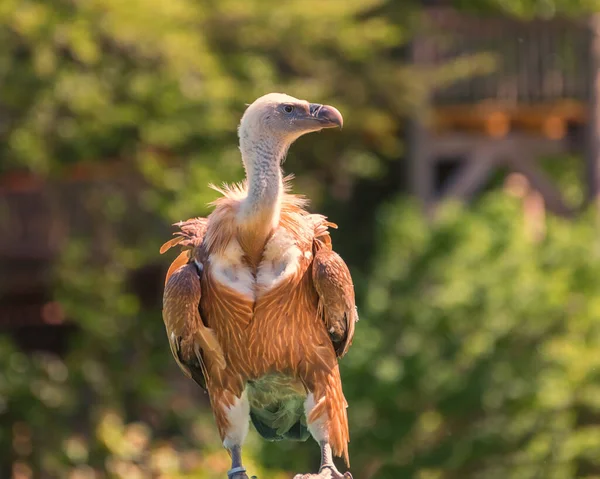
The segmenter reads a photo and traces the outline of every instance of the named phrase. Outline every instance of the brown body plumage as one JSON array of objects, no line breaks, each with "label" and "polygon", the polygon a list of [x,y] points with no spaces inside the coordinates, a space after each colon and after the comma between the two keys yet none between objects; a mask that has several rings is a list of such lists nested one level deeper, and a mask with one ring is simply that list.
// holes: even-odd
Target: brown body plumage
[{"label": "brown body plumage", "polygon": [[322,216],[307,213],[303,198],[288,193],[287,183],[279,179],[280,187],[274,199],[256,213],[245,215],[244,208],[255,193],[245,184],[219,189],[223,196],[214,203],[215,209],[207,219],[199,218],[180,223],[179,235],[164,245],[161,253],[178,244],[185,248],[167,272],[163,315],[174,357],[184,372],[208,390],[217,425],[224,443],[234,458],[230,477],[246,477],[236,456],[247,430],[249,414],[260,433],[271,440],[285,437],[304,438],[302,432],[308,429],[324,448],[324,467],[334,469],[325,459],[328,446],[348,463],[349,434],[345,400],[337,360],[347,352],[352,340],[356,315],[353,286],[347,266],[332,249],[328,228],[335,227]]}]

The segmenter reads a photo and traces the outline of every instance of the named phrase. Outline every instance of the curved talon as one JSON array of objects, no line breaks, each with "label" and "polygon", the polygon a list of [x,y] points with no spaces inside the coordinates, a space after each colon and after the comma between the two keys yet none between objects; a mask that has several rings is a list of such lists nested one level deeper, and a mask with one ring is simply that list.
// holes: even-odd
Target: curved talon
[{"label": "curved talon", "polygon": [[353,479],[352,474],[349,472],[342,473],[339,471],[337,469],[334,465],[324,465],[326,466],[322,466],[319,472],[321,474],[324,469],[328,469],[330,473],[330,478],[333,479]]}]

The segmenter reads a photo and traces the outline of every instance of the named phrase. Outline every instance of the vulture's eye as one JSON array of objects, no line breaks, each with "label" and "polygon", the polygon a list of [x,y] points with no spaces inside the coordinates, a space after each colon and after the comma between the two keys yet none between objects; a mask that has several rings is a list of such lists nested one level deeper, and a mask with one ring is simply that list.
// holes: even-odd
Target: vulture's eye
[{"label": "vulture's eye", "polygon": [[284,111],[287,113],[292,113],[294,110],[294,106],[290,105],[285,105],[284,107]]}]

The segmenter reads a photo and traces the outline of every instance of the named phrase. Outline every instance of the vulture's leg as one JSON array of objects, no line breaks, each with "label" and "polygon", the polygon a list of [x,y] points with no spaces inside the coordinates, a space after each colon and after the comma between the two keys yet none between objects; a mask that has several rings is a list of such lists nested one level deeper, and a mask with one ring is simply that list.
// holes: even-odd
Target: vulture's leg
[{"label": "vulture's leg", "polygon": [[[321,465],[319,471],[320,475],[324,472],[327,474],[323,477],[330,477],[333,479],[352,479],[352,475],[348,472],[343,474],[338,471],[333,461],[331,446],[328,442],[324,441],[320,443],[321,449]],[[326,473],[329,472],[329,475]]]},{"label": "vulture's leg", "polygon": [[222,394],[215,394],[211,401],[213,401],[215,412],[215,417],[223,438],[223,445],[228,451],[231,457],[231,468],[228,472],[228,479],[249,479],[242,462],[242,446],[248,432],[250,419],[249,412],[249,405],[246,391],[243,392],[239,398],[227,391],[223,391]]},{"label": "vulture's leg", "polygon": [[333,461],[331,447],[328,442],[324,441],[320,443],[321,449],[321,465],[318,474],[299,474],[294,477],[294,479],[352,479],[352,476],[350,472],[342,473],[337,469]]},{"label": "vulture's leg", "polygon": [[230,454],[232,463],[231,468],[228,472],[228,479],[248,479],[245,468],[243,467],[241,457],[241,445],[234,445],[229,450]]},{"label": "vulture's leg", "polygon": [[[321,464],[318,474],[298,474],[293,479],[352,479],[350,472],[342,473],[337,469],[333,461],[332,450],[329,440],[329,419],[326,414],[312,421],[308,421],[308,429],[315,440],[319,443],[321,450]],[[316,405],[314,397],[311,392],[308,397],[305,403],[305,409],[306,417],[309,418],[312,410]]]}]

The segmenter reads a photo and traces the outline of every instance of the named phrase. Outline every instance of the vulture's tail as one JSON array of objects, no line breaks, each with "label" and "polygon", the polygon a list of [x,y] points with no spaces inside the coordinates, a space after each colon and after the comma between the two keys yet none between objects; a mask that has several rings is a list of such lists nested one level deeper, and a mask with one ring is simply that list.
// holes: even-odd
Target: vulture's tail
[{"label": "vulture's tail", "polygon": [[250,405],[250,415],[252,423],[261,436],[267,440],[274,441],[286,439],[300,441],[305,441],[310,435],[306,423],[304,405],[306,394],[303,384],[297,379],[281,373],[273,373],[248,382],[248,397]]},{"label": "vulture's tail", "polygon": [[303,408],[303,403],[297,404],[292,404],[296,401],[289,401],[287,402],[260,409],[251,408],[250,413],[251,420],[258,433],[265,439],[271,441],[277,441],[286,439],[296,441],[305,441],[311,436],[307,428]]}]

